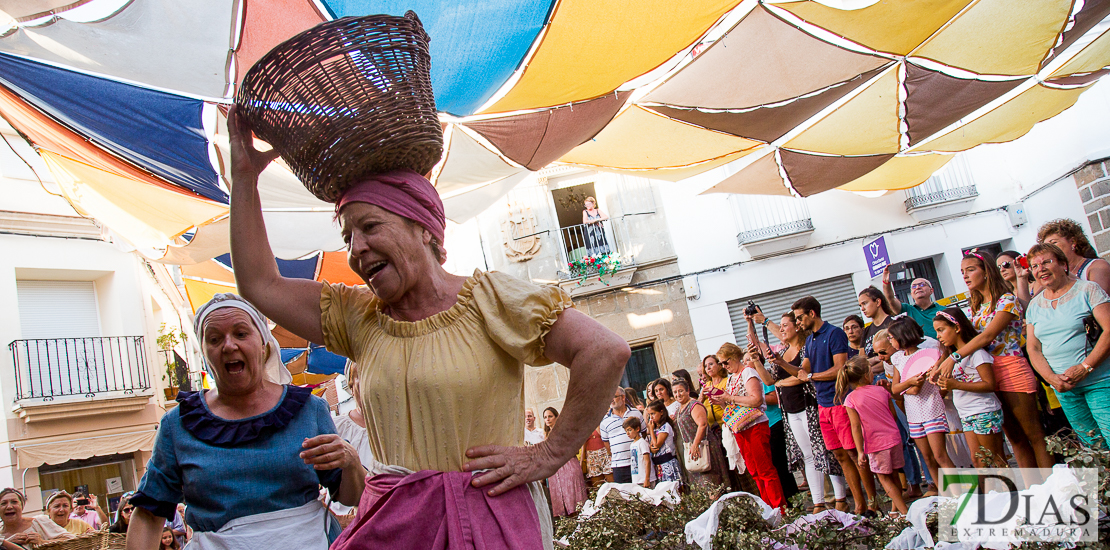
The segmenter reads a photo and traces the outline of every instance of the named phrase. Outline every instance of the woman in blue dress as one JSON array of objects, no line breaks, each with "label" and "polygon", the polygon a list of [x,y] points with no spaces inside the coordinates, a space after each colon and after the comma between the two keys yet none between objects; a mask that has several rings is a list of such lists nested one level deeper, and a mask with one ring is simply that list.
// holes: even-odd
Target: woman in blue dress
[{"label": "woman in blue dress", "polygon": [[318,499],[320,485],[327,488],[333,499],[347,505],[358,504],[366,473],[354,449],[337,435],[326,403],[306,389],[288,385],[292,378],[280,361],[279,347],[260,312],[234,294],[219,294],[197,311],[195,326],[216,390],[180,393],[179,406],[163,415],[151,459],[131,503],[135,508],[128,533],[127,547],[134,550],[156,548],[166,518],[173,518],[178,501],[188,503],[186,522],[195,529],[189,550],[302,548],[324,550],[340,531]]}]

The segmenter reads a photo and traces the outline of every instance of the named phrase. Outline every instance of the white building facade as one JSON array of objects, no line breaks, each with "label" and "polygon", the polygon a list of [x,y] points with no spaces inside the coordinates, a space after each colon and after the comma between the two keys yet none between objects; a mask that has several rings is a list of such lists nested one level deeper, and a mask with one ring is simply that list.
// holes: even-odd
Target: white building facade
[{"label": "white building facade", "polygon": [[[167,408],[176,405],[164,388],[178,385],[199,357],[191,331],[189,306],[169,268],[143,258],[94,221],[79,216],[55,191],[50,174],[39,156],[6,124],[0,131],[9,145],[0,145],[0,182],[5,192],[0,198],[0,343],[0,398],[4,406],[4,422],[0,423],[0,442],[9,452],[0,452],[0,487],[15,487],[28,495],[27,514],[41,509],[46,496],[56,490],[85,490],[98,495],[102,503],[114,503],[123,492],[134,490],[145,468],[159,420]],[[164,350],[158,344],[159,334],[188,332],[185,342]]]}]

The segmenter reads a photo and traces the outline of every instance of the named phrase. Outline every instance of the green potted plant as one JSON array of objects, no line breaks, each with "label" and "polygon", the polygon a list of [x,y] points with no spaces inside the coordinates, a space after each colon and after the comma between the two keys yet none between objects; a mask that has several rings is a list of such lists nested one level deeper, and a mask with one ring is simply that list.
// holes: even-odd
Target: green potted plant
[{"label": "green potted plant", "polygon": [[186,332],[177,330],[162,323],[159,329],[159,334],[156,340],[156,344],[164,355],[164,371],[162,376],[162,380],[167,383],[164,392],[167,400],[171,400],[175,399],[179,390],[176,378],[176,362],[174,361],[173,348],[186,341]]}]

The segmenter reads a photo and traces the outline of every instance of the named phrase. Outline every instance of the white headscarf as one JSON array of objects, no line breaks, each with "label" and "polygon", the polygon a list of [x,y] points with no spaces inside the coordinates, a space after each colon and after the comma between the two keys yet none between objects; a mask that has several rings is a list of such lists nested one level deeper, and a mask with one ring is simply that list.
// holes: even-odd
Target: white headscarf
[{"label": "white headscarf", "polygon": [[[239,309],[247,313],[266,344],[267,352],[264,370],[266,379],[272,382],[284,385],[292,382],[291,374],[281,361],[280,346],[276,339],[272,334],[262,314],[251,304],[236,294],[230,293],[220,293],[214,295],[211,300],[199,308],[196,313],[194,325],[195,335],[203,341],[203,329],[205,319],[213,312],[219,309],[231,307]],[[212,368],[205,355],[206,368],[212,376]]]}]

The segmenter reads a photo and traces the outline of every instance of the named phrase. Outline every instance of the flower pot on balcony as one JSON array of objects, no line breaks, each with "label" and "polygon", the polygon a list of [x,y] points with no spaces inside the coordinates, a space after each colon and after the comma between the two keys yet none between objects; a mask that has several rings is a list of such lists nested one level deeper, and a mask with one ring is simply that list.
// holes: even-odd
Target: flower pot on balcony
[{"label": "flower pot on balcony", "polygon": [[168,387],[163,389],[165,396],[167,401],[172,401],[176,400],[176,398],[179,392],[179,387]]}]

